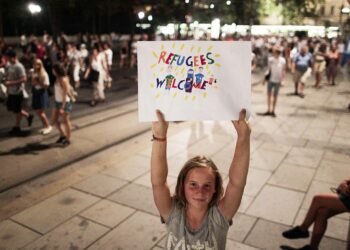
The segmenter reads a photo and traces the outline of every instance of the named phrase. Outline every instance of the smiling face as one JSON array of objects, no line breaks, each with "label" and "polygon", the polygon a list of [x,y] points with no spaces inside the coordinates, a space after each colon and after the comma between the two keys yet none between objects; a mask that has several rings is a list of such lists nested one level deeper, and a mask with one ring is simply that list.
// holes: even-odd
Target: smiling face
[{"label": "smiling face", "polygon": [[198,208],[208,207],[212,199],[215,192],[215,175],[212,169],[207,167],[196,167],[189,171],[185,179],[184,185],[185,197],[188,205]]}]

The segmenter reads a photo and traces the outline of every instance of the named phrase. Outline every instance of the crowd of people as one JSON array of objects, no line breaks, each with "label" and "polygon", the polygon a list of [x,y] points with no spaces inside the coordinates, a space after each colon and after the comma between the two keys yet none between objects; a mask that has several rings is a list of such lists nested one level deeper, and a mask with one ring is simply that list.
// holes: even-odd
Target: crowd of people
[{"label": "crowd of people", "polygon": [[[34,116],[29,110],[29,105],[42,121],[43,127],[40,131],[44,136],[52,131],[52,125],[56,125],[61,135],[57,142],[66,145],[70,145],[70,122],[69,117],[73,104],[78,97],[81,81],[85,81],[91,84],[92,89],[90,106],[94,106],[99,102],[106,101],[105,90],[112,87],[112,80],[111,73],[113,61],[113,53],[111,36],[83,35],[76,36],[73,40],[63,33],[55,39],[45,32],[41,39],[31,35],[28,40],[25,35],[20,36],[20,46],[7,46],[4,41],[0,39],[0,75],[1,91],[7,96],[6,101],[7,109],[15,114],[16,120],[14,125],[10,132],[11,135],[19,135],[21,131],[21,117],[27,118],[27,125],[31,127]],[[131,37],[118,45],[119,63],[120,68],[136,67],[136,38]],[[49,97],[54,94],[54,107],[52,111],[52,117],[50,122],[46,114],[49,107]],[[31,96],[31,102],[27,101]]]},{"label": "crowd of people", "polygon": [[[78,96],[82,80],[88,81],[92,84],[91,107],[106,100],[105,90],[112,87],[111,71],[114,61],[120,68],[135,67],[137,63],[136,39],[132,36],[115,46],[110,36],[84,35],[79,34],[74,41],[69,41],[68,37],[63,33],[55,40],[46,32],[41,39],[31,36],[28,42],[25,36],[20,37],[21,57],[16,49],[0,42],[0,66],[5,73],[2,82],[2,91],[6,91],[7,97],[6,103],[8,111],[13,112],[15,117],[15,123],[10,133],[17,136],[21,131],[21,119],[26,118],[28,127],[32,125],[34,116],[24,104],[31,95],[31,108],[42,122],[41,134],[45,135],[50,133],[54,124],[60,133],[56,142],[64,146],[71,145],[71,127],[70,116],[74,102]],[[153,123],[153,146],[151,175],[155,202],[161,216],[169,229],[167,244],[173,244],[174,240],[184,239],[194,245],[198,240],[215,245],[216,239],[222,239],[221,244],[225,245],[227,231],[233,216],[237,211],[243,192],[249,165],[249,143],[250,128],[245,118],[245,111],[242,109],[239,121],[233,122],[241,144],[237,143],[236,153],[229,173],[230,180],[224,195],[220,176],[214,163],[206,158],[193,158],[188,161],[180,174],[175,196],[171,196],[166,181],[167,164],[166,159],[166,139],[168,124],[161,113],[157,112],[158,122]],[[312,73],[316,76],[313,86],[317,92],[323,85],[333,86],[337,85],[337,75],[341,66],[349,65],[350,42],[337,39],[282,37],[271,36],[261,37],[248,36],[242,37],[227,37],[226,40],[252,40],[252,69],[259,67],[267,70],[263,80],[267,87],[268,108],[262,115],[276,117],[276,107],[279,90],[284,84],[287,71],[293,75],[294,91],[291,95],[305,98],[304,87]],[[315,196],[306,217],[301,225],[284,232],[283,237],[290,239],[309,237],[308,228],[314,223],[311,243],[300,249],[317,249],[327,226],[327,220],[337,214],[350,211],[350,181],[346,178],[335,191],[339,194]],[[47,116],[50,95],[53,91],[54,104],[51,120]],[[209,213],[210,223],[201,228]],[[208,226],[216,230],[209,229],[216,235],[208,235]],[[31,92],[27,92],[26,83],[31,87]],[[202,190],[202,196],[197,196],[197,190]],[[142,36],[141,40],[148,40],[148,36]],[[117,54],[119,59],[113,59],[113,54]],[[187,224],[178,225],[185,220]],[[326,83],[322,82],[325,75]]]},{"label": "crowd of people", "polygon": [[252,67],[254,69],[258,66],[267,68],[263,82],[264,85],[267,81],[267,94],[268,104],[267,111],[260,114],[276,117],[275,111],[280,87],[284,85],[286,72],[290,72],[293,76],[294,88],[294,92],[289,94],[303,98],[305,97],[304,90],[306,83],[310,81],[310,77],[313,73],[315,81],[313,87],[318,90],[325,86],[335,86],[337,77],[341,67],[345,66],[350,67],[350,62],[349,58],[350,52],[350,40],[344,41],[338,39],[308,38],[289,37],[285,38],[267,37],[263,38],[261,37],[257,39],[253,38]]},{"label": "crowd of people", "polygon": [[[112,82],[111,72],[113,61],[121,68],[135,67],[137,63],[136,41],[141,40],[147,40],[151,39],[145,34],[137,37],[132,35],[124,39],[116,39],[115,34],[103,35],[77,34],[73,39],[62,32],[55,40],[46,31],[40,39],[32,35],[28,38],[23,34],[20,39],[21,56],[14,55],[16,49],[8,46],[1,39],[0,44],[0,68],[16,69],[16,74],[7,69],[6,80],[2,86],[2,91],[8,85],[7,93],[9,97],[7,103],[8,109],[16,114],[16,123],[10,133],[19,134],[21,117],[25,117],[31,126],[34,116],[23,109],[23,103],[29,96],[23,83],[31,84],[32,108],[37,114],[43,124],[42,134],[48,134],[53,130],[44,110],[48,109],[48,100],[52,94],[56,82],[56,75],[53,69],[54,64],[61,64],[67,78],[65,91],[67,98],[62,98],[55,93],[55,101],[60,102],[67,99],[67,104],[62,106],[68,109],[63,113],[63,109],[57,113],[53,112],[51,123],[57,122],[62,114],[69,112],[78,95],[82,80],[91,83],[92,89],[90,106],[94,106],[98,103],[106,100],[105,90],[112,87]],[[268,104],[267,111],[261,115],[276,117],[276,107],[279,90],[284,84],[286,72],[291,72],[293,76],[295,91],[291,94],[303,98],[305,84],[311,74],[315,74],[315,89],[319,89],[324,85],[335,86],[337,75],[341,66],[348,65],[350,61],[350,42],[335,39],[265,36],[227,36],[223,39],[228,41],[241,40],[250,40],[252,44],[252,69],[259,68],[268,68],[263,83],[267,83],[267,94]],[[66,121],[68,129],[69,116],[64,116],[61,120]],[[15,79],[14,84],[7,83],[13,78]],[[117,53],[118,57],[113,59],[113,55]],[[323,84],[324,75],[327,81]]]}]

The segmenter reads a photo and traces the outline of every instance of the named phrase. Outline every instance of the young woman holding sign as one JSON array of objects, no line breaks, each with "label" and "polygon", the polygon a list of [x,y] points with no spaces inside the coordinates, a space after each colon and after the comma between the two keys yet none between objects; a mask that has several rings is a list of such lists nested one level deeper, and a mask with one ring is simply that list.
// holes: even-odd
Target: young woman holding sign
[{"label": "young woman holding sign", "polygon": [[203,156],[197,156],[187,161],[180,172],[178,177],[175,194],[172,197],[167,181],[168,168],[166,156],[168,123],[161,112],[157,110],[157,115],[158,121],[153,123],[152,127],[153,131],[153,142],[151,162],[151,178],[154,200],[160,214],[162,220],[166,225],[168,231],[165,249],[203,249],[225,249],[227,233],[233,217],[238,210],[241,200],[246,182],[249,164],[250,150],[250,127],[246,119],[246,111],[242,110],[239,115],[239,121],[232,121],[237,133],[237,140],[235,152],[228,174],[229,178],[228,184],[224,193],[222,178],[215,164],[209,159]]}]

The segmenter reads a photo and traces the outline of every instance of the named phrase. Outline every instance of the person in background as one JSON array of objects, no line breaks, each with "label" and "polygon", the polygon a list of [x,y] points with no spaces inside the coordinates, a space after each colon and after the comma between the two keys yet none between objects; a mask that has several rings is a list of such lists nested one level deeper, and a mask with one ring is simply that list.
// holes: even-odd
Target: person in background
[{"label": "person in background", "polygon": [[[288,239],[308,238],[309,234],[308,230],[313,223],[314,225],[310,244],[298,249],[301,250],[318,250],[319,245],[324,234],[327,228],[328,219],[342,213],[350,212],[350,177],[341,182],[338,187],[334,190],[336,194],[322,194],[314,196],[311,204],[306,216],[303,221],[301,225],[295,227],[282,233],[282,236]],[[290,247],[286,246],[281,246],[282,249],[291,249]]]},{"label": "person in background", "polygon": [[49,105],[49,99],[47,89],[50,86],[49,77],[45,69],[41,60],[40,59],[36,59],[33,66],[33,72],[31,81],[32,85],[32,109],[36,111],[37,114],[41,120],[44,128],[39,131],[44,135],[48,134],[52,131],[52,127],[50,126],[49,122],[45,113],[45,109],[47,109]]},{"label": "person in background", "polygon": [[105,77],[106,79],[107,84],[106,86],[108,89],[111,88],[112,84],[111,72],[112,68],[113,56],[113,52],[110,46],[106,41],[103,45],[105,56],[106,54],[107,67],[107,71],[108,71]]},{"label": "person in background", "polygon": [[315,83],[314,87],[318,89],[319,88],[321,88],[320,83],[321,85],[322,77],[323,73],[326,67],[326,52],[327,46],[325,43],[321,43],[318,49],[314,54],[314,65],[315,79]]},{"label": "person in background", "polygon": [[[55,106],[53,110],[52,117],[52,121],[56,126],[60,133],[60,136],[56,142],[66,146],[70,145],[71,141],[70,142],[71,134],[71,129],[70,114],[72,110],[72,104],[68,93],[69,89],[69,79],[66,71],[62,64],[58,63],[53,65],[53,73],[56,77],[56,81],[54,85],[55,99]],[[63,122],[64,128],[61,125],[61,118]]]},{"label": "person in background", "polygon": [[23,65],[17,60],[17,56],[15,51],[9,50],[7,53],[9,64],[6,69],[6,79],[4,84],[7,88],[7,92],[8,96],[7,101],[7,109],[15,114],[16,119],[15,124],[9,134],[18,135],[21,131],[20,125],[22,116],[26,118],[29,126],[31,126],[33,121],[33,115],[29,113],[22,108],[24,100],[25,90],[25,83],[27,79],[26,73]]},{"label": "person in background", "polygon": [[328,53],[327,54],[327,61],[328,61],[326,73],[329,86],[330,85],[335,85],[335,81],[338,71],[339,63],[340,59],[338,50],[336,45],[334,44],[332,44]]},{"label": "person in background", "polygon": [[103,77],[103,65],[105,61],[100,55],[97,48],[94,48],[91,53],[90,58],[90,63],[85,73],[84,78],[89,80],[93,85],[93,92],[92,99],[90,105],[92,107],[96,105],[98,101],[100,101],[104,102],[105,100]]},{"label": "person in background", "polygon": [[276,45],[273,49],[273,55],[268,60],[268,69],[270,74],[269,76],[267,88],[267,101],[268,107],[267,112],[263,114],[266,115],[270,115],[274,117],[276,117],[275,111],[279,90],[285,78],[286,72],[286,61],[281,55],[282,49]]},{"label": "person in background", "polygon": [[310,75],[311,73],[312,61],[312,57],[311,53],[308,52],[308,47],[304,44],[301,48],[300,52],[297,53],[293,59],[293,61],[291,71],[293,74],[295,86],[295,90],[294,95],[297,95],[304,99],[304,91],[305,83],[307,79]]}]

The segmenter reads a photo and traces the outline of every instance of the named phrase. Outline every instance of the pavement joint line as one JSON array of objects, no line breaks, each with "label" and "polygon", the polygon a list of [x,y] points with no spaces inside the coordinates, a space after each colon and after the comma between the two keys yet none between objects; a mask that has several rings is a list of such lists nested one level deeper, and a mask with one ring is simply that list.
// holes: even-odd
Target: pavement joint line
[{"label": "pavement joint line", "polygon": [[56,171],[60,169],[70,165],[78,162],[84,159],[88,158],[97,154],[103,151],[115,146],[132,139],[138,136],[150,131],[150,128],[147,128],[140,131],[132,135],[126,137],[114,142],[107,145],[103,146],[98,149],[93,151],[86,154],[84,154],[72,160],[63,163],[58,165],[55,167],[41,173],[28,179],[19,182],[4,189],[0,190],[0,194],[9,190],[36,179]]},{"label": "pavement joint line", "polygon": [[[249,215],[250,216],[256,218],[256,219],[250,229],[247,233],[245,237],[243,239],[241,243],[249,246],[254,247],[254,246],[247,244],[246,241],[253,230],[258,222],[258,220],[261,218]],[[245,213],[244,215],[246,215]]]},{"label": "pavement joint line", "polygon": [[[73,217],[71,218],[77,217],[84,220],[87,220],[94,223],[104,227],[107,229],[109,230],[107,231],[111,231],[112,227],[105,225],[101,223],[90,218],[85,217],[79,213],[77,214]],[[68,219],[67,221],[69,221]]]},{"label": "pavement joint line", "polygon": [[38,231],[37,230],[30,227],[20,222],[19,222],[11,217],[7,219],[11,221],[12,221],[12,222],[17,224],[21,226],[27,228],[25,229],[29,229],[29,230],[34,232],[40,235],[39,237],[41,237],[45,235],[47,233],[42,233]]}]

